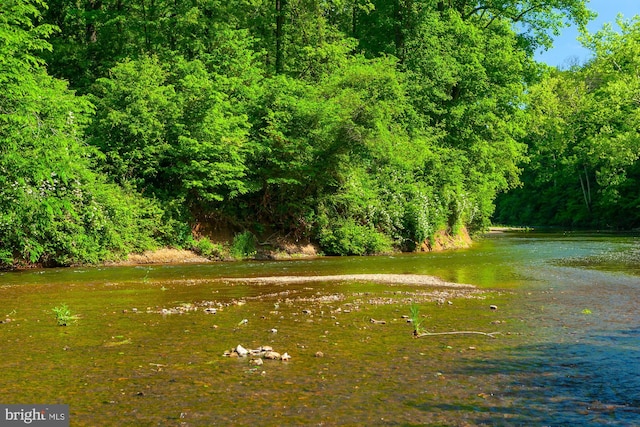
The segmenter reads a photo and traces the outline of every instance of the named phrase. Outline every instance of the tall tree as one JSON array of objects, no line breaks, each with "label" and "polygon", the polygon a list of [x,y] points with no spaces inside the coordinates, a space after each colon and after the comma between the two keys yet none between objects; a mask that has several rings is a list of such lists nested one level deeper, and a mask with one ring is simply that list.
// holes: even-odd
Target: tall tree
[{"label": "tall tree", "polygon": [[[499,218],[508,221],[561,225],[629,228],[639,225],[638,160],[640,156],[640,96],[639,63],[637,59],[640,52],[640,29],[639,18],[629,21],[619,21],[620,32],[614,32],[610,25],[593,35],[585,35],[584,39],[595,55],[593,60],[583,66],[562,72],[552,71],[537,85],[531,87],[529,91],[530,100],[528,109],[530,120],[528,140],[531,163],[525,167],[524,188],[507,195],[500,201]],[[539,197],[531,198],[533,192]]]},{"label": "tall tree", "polygon": [[64,82],[48,75],[37,52],[51,47],[44,38],[54,29],[50,26],[33,24],[39,19],[38,8],[45,5],[37,0],[11,0],[4,2],[0,18],[0,33],[4,42],[0,45],[0,109],[0,233],[0,264],[10,264],[14,261],[49,264],[63,264],[98,261],[123,255],[132,251],[151,247],[154,243],[152,236],[157,230],[157,210],[153,205],[127,193],[117,186],[106,184],[104,178],[93,171],[98,153],[84,145],[83,132],[93,108],[85,98],[77,97]]}]

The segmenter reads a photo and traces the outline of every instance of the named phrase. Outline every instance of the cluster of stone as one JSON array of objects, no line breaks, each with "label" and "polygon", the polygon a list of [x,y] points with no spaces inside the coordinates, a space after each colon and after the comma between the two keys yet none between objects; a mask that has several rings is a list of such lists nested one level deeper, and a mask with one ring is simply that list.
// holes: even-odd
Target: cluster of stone
[{"label": "cluster of stone", "polygon": [[291,356],[287,353],[281,354],[273,350],[272,346],[262,346],[257,349],[246,349],[241,344],[232,349],[224,352],[223,356],[228,357],[250,357],[250,363],[257,365],[261,365],[263,359],[272,360],[278,360],[287,361],[291,359]]}]

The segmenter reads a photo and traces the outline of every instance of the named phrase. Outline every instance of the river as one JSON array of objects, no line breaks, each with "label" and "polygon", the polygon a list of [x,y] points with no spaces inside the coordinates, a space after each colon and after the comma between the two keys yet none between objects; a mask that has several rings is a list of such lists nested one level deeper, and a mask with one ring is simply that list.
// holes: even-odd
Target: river
[{"label": "river", "polygon": [[[504,233],[483,237],[469,249],[441,253],[183,265],[52,269],[0,273],[0,340],[2,347],[0,404],[69,404],[71,426],[350,425],[515,426],[640,425],[640,238],[630,235],[563,233]],[[297,281],[284,283],[248,280],[255,277],[357,275],[362,274],[434,275],[448,282],[475,285],[475,290],[397,283],[381,283],[363,279]],[[292,356],[290,361],[265,360],[262,365],[253,365],[248,358],[224,357],[224,353],[240,344],[250,350],[265,345]],[[434,333],[463,331],[493,333],[495,338],[478,334],[432,335],[413,339],[414,326],[406,321],[413,311],[418,312],[423,330]],[[77,319],[58,327],[52,308],[66,304]]]}]

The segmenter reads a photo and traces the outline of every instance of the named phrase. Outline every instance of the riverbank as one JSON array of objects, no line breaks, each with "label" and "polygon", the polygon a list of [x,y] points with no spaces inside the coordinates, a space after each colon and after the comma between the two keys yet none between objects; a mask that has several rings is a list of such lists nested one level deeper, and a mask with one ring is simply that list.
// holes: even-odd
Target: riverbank
[{"label": "riverbank", "polygon": [[208,258],[197,254],[193,251],[189,250],[170,248],[162,248],[155,250],[149,251],[139,254],[129,254],[127,258],[119,261],[112,261],[105,263],[105,265],[114,266],[141,265],[154,264],[192,264],[214,262]]},{"label": "riverbank", "polygon": [[[96,265],[115,266],[157,265],[166,264],[202,264],[221,261],[231,261],[236,259],[227,254],[209,257],[203,255],[194,250],[168,247],[163,247],[153,250],[148,250],[141,253],[130,253],[124,259],[105,261]],[[242,259],[271,260],[283,260],[320,257],[324,255],[320,247],[315,243],[308,241],[295,241],[282,236],[270,236],[266,241],[257,243],[255,253]],[[467,230],[463,228],[459,233],[454,235],[444,230],[437,233],[431,238],[422,243],[416,252],[438,252],[470,248],[474,242]],[[6,270],[24,270],[51,267],[61,267],[57,265],[45,265],[41,263],[29,263],[25,261],[15,261],[13,265],[5,267]],[[230,246],[230,240],[216,240],[210,244],[224,248]],[[491,232],[512,231],[512,228],[492,228]],[[70,264],[69,267],[81,266],[81,264]]]},{"label": "riverbank", "polygon": [[[265,260],[280,260],[304,258],[311,258],[323,256],[321,249],[318,245],[308,241],[295,241],[282,237],[278,237],[257,245],[255,255],[249,258]],[[107,265],[121,265],[176,264],[207,263],[222,260],[208,258],[199,254],[192,250],[169,248],[161,248],[156,250],[149,251],[139,254],[129,254],[125,260],[108,262]],[[444,231],[438,232],[433,238],[426,241],[421,245],[419,252],[438,252],[468,248],[474,243],[467,230],[465,228],[456,235],[452,235]],[[225,241],[218,244],[224,245]]]}]

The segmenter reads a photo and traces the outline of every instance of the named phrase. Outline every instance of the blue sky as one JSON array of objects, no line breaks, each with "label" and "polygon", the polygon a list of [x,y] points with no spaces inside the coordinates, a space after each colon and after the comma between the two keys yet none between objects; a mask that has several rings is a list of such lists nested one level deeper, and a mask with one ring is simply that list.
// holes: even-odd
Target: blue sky
[{"label": "blue sky", "polygon": [[[577,58],[579,64],[590,58],[590,52],[582,47],[580,43],[576,39],[578,32],[577,28],[573,27],[563,28],[561,35],[554,40],[554,47],[546,52],[539,52],[535,55],[537,60],[553,66],[563,67],[569,64],[568,60]],[[592,33],[602,28],[603,24],[609,22],[615,24],[616,17],[620,12],[627,20],[640,14],[640,0],[592,0],[588,2],[588,8],[598,13],[598,17],[588,25],[588,29]]]}]

